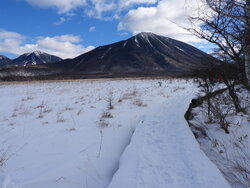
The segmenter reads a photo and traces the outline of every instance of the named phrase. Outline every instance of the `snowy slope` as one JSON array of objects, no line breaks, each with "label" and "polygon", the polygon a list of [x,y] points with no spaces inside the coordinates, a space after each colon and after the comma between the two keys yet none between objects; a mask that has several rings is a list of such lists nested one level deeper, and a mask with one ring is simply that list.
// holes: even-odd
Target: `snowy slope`
[{"label": "snowy slope", "polygon": [[206,188],[217,187],[219,188],[230,187],[222,175],[212,162],[208,159],[200,149],[183,116],[194,93],[184,91],[181,93],[177,93],[172,99],[165,102],[164,103],[153,108],[141,119],[141,123],[137,127],[133,136],[130,144],[126,149],[120,161],[119,169],[114,176],[108,188],[169,188]]}]

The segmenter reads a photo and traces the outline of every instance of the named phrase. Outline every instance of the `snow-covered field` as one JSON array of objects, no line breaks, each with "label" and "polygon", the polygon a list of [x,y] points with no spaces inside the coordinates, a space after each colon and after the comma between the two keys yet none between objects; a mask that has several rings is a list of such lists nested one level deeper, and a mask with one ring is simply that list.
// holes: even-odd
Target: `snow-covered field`
[{"label": "snow-covered field", "polygon": [[228,187],[227,183],[216,167],[212,164],[200,149],[185,121],[183,115],[190,101],[197,93],[196,86],[191,81],[181,80],[115,80],[111,81],[86,81],[2,84],[0,88],[0,102],[0,188],[103,188],[108,186],[112,188],[125,187],[150,187],[154,188],[181,187]]}]

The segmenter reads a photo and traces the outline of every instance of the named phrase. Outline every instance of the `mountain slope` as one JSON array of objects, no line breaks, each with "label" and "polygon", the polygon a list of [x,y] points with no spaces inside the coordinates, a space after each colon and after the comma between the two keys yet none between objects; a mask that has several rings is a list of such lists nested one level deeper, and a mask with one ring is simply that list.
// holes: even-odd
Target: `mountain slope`
[{"label": "mountain slope", "polygon": [[185,43],[172,39],[150,33],[143,32],[126,40],[105,46],[101,46],[89,52],[72,59],[68,59],[55,64],[52,66],[62,68],[66,72],[90,74],[120,74],[133,73],[137,74],[144,73],[173,72],[189,72],[194,69],[204,66],[211,62],[215,61],[215,59],[209,55]]},{"label": "mountain slope", "polygon": [[5,56],[1,55],[0,56],[0,67],[2,66],[6,66],[4,65],[11,63],[12,60]]},{"label": "mountain slope", "polygon": [[26,53],[20,56],[12,61],[11,65],[18,66],[36,65],[44,64],[49,63],[57,62],[62,60],[62,59],[56,56],[52,55],[39,51],[35,51],[31,53]]}]

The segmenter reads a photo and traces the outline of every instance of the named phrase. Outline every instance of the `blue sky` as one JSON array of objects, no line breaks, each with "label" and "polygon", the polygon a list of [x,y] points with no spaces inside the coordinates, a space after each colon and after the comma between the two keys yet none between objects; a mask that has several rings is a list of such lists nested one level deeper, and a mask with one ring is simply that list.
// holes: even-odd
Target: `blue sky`
[{"label": "blue sky", "polygon": [[190,35],[172,22],[184,25],[188,24],[188,15],[193,13],[191,9],[187,11],[187,7],[193,6],[191,0],[187,6],[187,1],[183,0],[0,0],[0,7],[1,12],[0,21],[0,54],[13,58],[24,53],[39,50],[65,58],[73,58],[98,46],[104,45],[126,39],[137,33],[144,31],[152,32],[194,44],[201,44],[198,39]]}]

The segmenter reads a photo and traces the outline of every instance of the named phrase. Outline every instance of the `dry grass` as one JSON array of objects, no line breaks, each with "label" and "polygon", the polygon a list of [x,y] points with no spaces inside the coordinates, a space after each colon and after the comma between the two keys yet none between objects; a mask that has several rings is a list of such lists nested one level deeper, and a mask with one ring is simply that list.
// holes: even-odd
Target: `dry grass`
[{"label": "dry grass", "polygon": [[65,130],[71,132],[72,131],[76,131],[76,128],[70,128]]},{"label": "dry grass", "polygon": [[141,98],[136,98],[133,102],[133,104],[139,107],[147,107],[147,104],[144,103]]},{"label": "dry grass", "polygon": [[46,106],[43,110],[43,113],[48,113],[52,112],[52,109],[47,107]]},{"label": "dry grass", "polygon": [[99,127],[104,128],[108,127],[109,126],[109,122],[105,121],[107,120],[101,119],[100,119],[99,123]]},{"label": "dry grass", "polygon": [[113,115],[108,111],[104,111],[101,117],[101,119],[108,118],[113,118]]},{"label": "dry grass", "polygon": [[6,151],[0,151],[0,169],[4,166],[6,165],[7,159],[7,155]]},{"label": "dry grass", "polygon": [[42,119],[44,116],[40,113],[37,117],[37,119]]},{"label": "dry grass", "polygon": [[82,112],[84,110],[80,109],[79,109],[77,113],[78,117]]},{"label": "dry grass", "polygon": [[57,118],[56,122],[61,123],[65,122],[65,120],[62,116],[61,114],[57,114]]},{"label": "dry grass", "polygon": [[114,105],[113,102],[114,104],[113,100],[114,102],[113,96],[111,93],[109,97],[107,100],[108,104],[107,108],[110,110],[114,109]]},{"label": "dry grass", "polygon": [[11,117],[17,117],[18,108],[17,105],[14,109],[12,114]]},{"label": "dry grass", "polygon": [[64,109],[64,111],[72,111],[74,109],[72,107],[66,106]]},{"label": "dry grass", "polygon": [[26,101],[31,100],[34,98],[28,95],[24,98],[20,100],[22,101]]},{"label": "dry grass", "polygon": [[138,91],[136,90],[134,90],[128,93],[125,93],[122,98],[124,100],[132,99],[133,98],[137,96],[138,95]]}]

